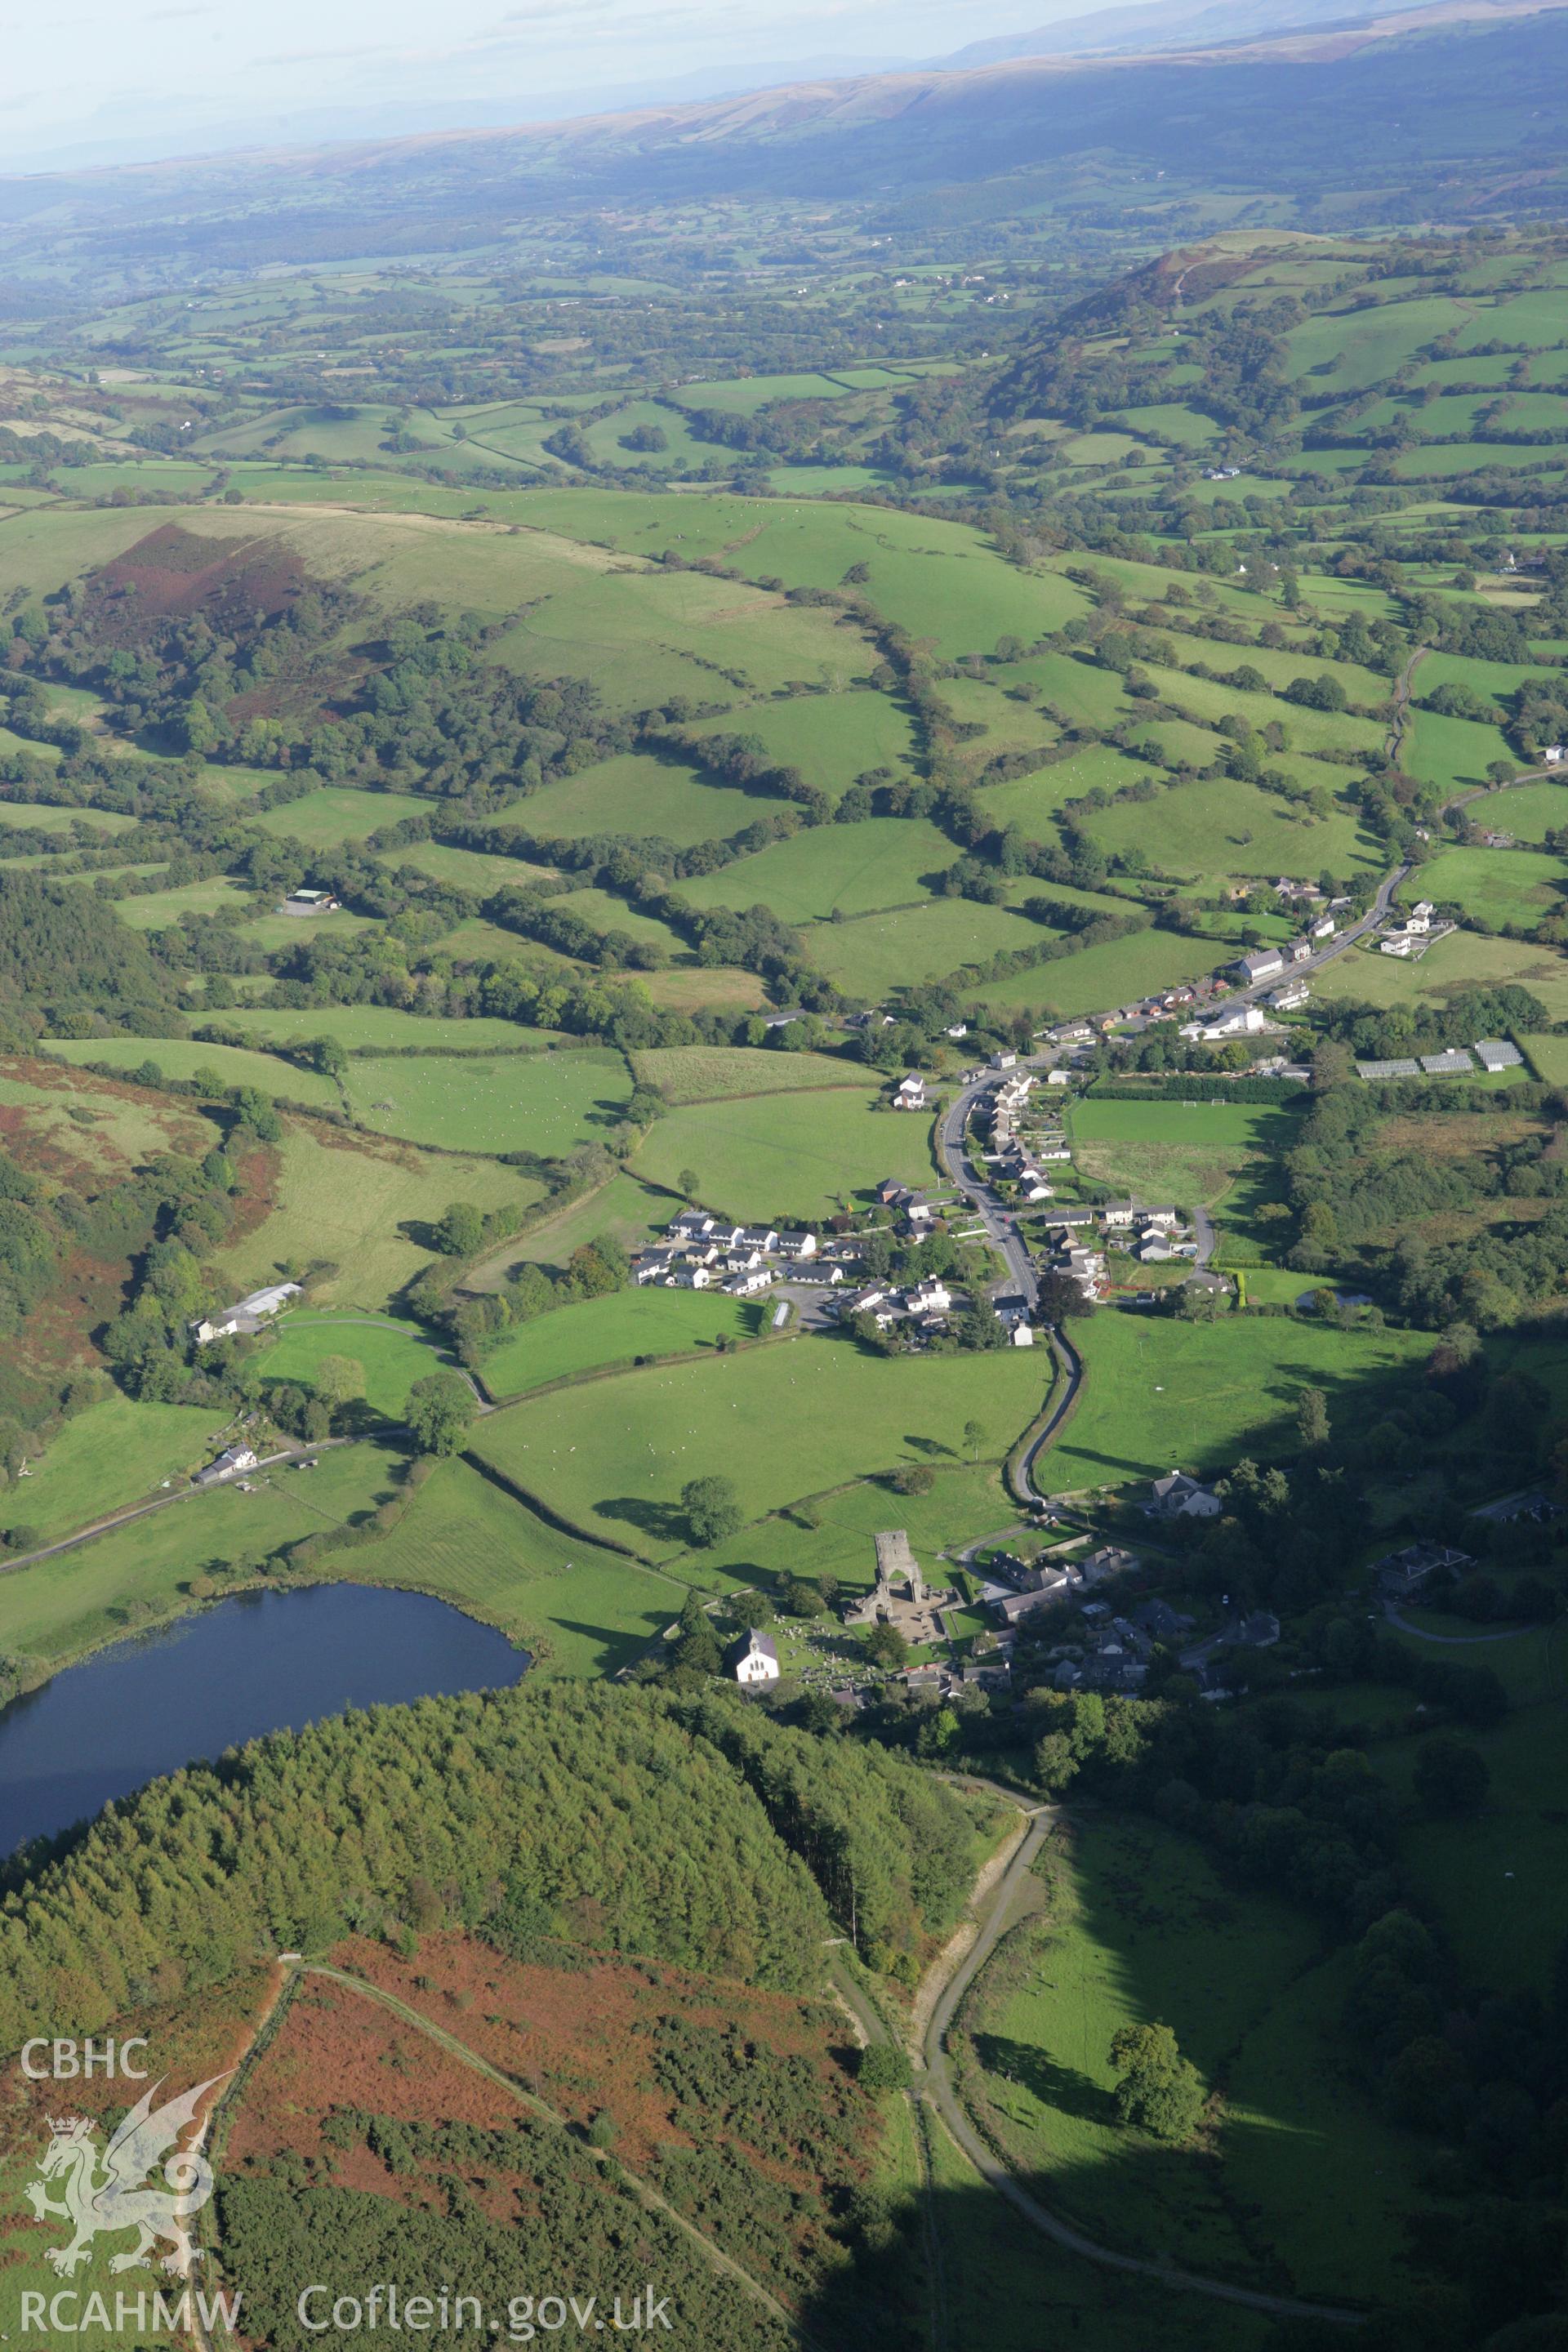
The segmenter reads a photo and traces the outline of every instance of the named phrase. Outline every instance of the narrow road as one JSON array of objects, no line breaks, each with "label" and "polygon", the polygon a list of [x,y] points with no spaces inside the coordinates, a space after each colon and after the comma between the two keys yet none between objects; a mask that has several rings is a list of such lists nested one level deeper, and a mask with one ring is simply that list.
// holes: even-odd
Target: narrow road
[{"label": "narrow road", "polygon": [[1430,650],[1426,646],[1415,646],[1395,683],[1394,697],[1394,719],[1386,747],[1388,756],[1397,766],[1409,720],[1409,708],[1412,698],[1415,670]]},{"label": "narrow road", "polygon": [[1083,1360],[1060,1328],[1051,1329],[1049,1339],[1061,1377],[1061,1386],[1046,1421],[1030,1444],[1018,1466],[1017,1482],[1024,1497],[1044,1504],[1051,1499],[1034,1485],[1033,1470],[1041,1454],[1051,1446],[1077,1402],[1086,1375]]},{"label": "narrow road", "polygon": [[[997,1075],[987,1073],[965,1088],[944,1113],[935,1131],[938,1158],[950,1183],[959,1192],[984,1226],[988,1240],[1003,1257],[1013,1282],[1032,1315],[1038,1316],[1039,1285],[1033,1261],[1014,1220],[965,1150],[965,1132],[972,1108],[1001,1082]],[[1033,1483],[1033,1465],[1051,1444],[1076,1403],[1084,1376],[1082,1360],[1059,1328],[1046,1326],[1058,1376],[1058,1390],[1045,1423],[1031,1442],[1018,1467],[1017,1486],[1025,1500],[1047,1501]]]},{"label": "narrow road", "polygon": [[1055,1807],[1026,1808],[1016,1793],[984,1781],[977,1783],[1021,1808],[1029,1822],[1026,1833],[994,1888],[976,1937],[937,2000],[923,2040],[924,2095],[970,2163],[1035,2229],[1066,2250],[1104,2267],[1280,2318],[1308,2318],[1349,2327],[1363,2325],[1364,2314],[1249,2288],[1181,2269],[1173,2263],[1129,2255],[1103,2246],[1047,2208],[991,2150],[973,2126],[955,2091],[945,2042],[961,2002],[1011,1922],[1015,1902],[1058,1815]]},{"label": "narrow road", "polygon": [[312,1458],[323,1451],[364,1442],[355,1437],[338,1437],[300,1443],[259,1459],[253,1472],[235,1473],[204,1488],[191,1485],[108,1515],[49,1545],[0,1562],[0,1575],[5,1575],[71,1550],[108,1532],[201,1494],[237,1485],[240,1476],[249,1476],[284,1462]]},{"label": "narrow road", "polygon": [[945,1112],[936,1129],[937,1155],[951,1184],[962,1194],[984,1228],[988,1241],[1003,1257],[1016,1286],[1031,1310],[1037,1306],[1038,1286],[1030,1255],[1012,1220],[989,1183],[969,1160],[964,1150],[965,1130],[971,1108],[1000,1082],[996,1075],[987,1074],[963,1091]]},{"label": "narrow road", "polygon": [[1429,1643],[1449,1646],[1472,1646],[1510,1640],[1545,1630],[1542,1623],[1518,1625],[1501,1630],[1461,1635],[1437,1633],[1405,1616],[1392,1600],[1384,1600],[1384,1612],[1387,1622],[1415,1637]]}]

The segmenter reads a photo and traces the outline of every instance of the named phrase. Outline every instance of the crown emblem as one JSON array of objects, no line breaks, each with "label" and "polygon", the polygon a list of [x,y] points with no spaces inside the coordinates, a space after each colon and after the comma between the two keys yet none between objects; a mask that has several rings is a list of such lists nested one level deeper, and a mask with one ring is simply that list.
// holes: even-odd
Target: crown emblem
[{"label": "crown emblem", "polygon": [[79,2137],[89,2131],[90,2127],[88,2118],[79,2116],[67,2116],[59,2117],[50,2116],[47,2118],[51,2136],[56,2138],[68,2139]]}]

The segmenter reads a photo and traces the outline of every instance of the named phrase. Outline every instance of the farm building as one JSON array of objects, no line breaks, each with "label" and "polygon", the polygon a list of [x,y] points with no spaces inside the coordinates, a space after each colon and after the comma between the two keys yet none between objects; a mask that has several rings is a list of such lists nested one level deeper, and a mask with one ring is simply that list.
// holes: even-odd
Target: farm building
[{"label": "farm building", "polygon": [[239,1335],[253,1335],[291,1298],[303,1295],[300,1284],[287,1281],[255,1291],[226,1309],[193,1322],[191,1333],[199,1346],[219,1339]]}]

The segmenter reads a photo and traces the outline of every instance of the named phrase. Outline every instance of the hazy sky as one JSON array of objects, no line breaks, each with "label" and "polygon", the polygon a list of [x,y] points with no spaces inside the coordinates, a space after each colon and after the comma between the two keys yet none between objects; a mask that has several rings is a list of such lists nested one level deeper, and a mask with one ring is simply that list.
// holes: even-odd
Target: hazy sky
[{"label": "hazy sky", "polygon": [[331,118],[364,117],[363,127],[411,128],[422,114],[437,125],[462,119],[465,107],[483,119],[519,119],[535,96],[544,112],[602,88],[621,104],[630,85],[664,89],[692,74],[745,77],[755,67],[842,60],[849,67],[944,56],[967,43],[1094,11],[1107,0],[56,0],[61,9],[9,10],[0,106],[0,170],[23,171],[139,152],[187,152],[205,129],[223,146],[242,136],[318,135]]}]

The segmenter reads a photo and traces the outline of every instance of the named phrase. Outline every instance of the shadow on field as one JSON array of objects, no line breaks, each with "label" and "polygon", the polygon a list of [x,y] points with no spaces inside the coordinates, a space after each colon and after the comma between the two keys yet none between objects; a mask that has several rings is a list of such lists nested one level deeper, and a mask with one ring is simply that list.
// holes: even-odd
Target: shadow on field
[{"label": "shadow on field", "polygon": [[1110,2095],[1087,2076],[1053,2060],[1043,2049],[1000,2034],[977,2032],[973,2037],[975,2053],[984,2071],[1028,2089],[1037,2099],[1064,2113],[1105,2125],[1113,2125],[1117,2116]]},{"label": "shadow on field", "polygon": [[619,1520],[660,1541],[683,1544],[689,1538],[685,1512],[676,1507],[640,1497],[621,1496],[600,1499],[595,1507],[599,1516]]}]

